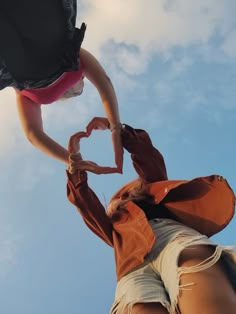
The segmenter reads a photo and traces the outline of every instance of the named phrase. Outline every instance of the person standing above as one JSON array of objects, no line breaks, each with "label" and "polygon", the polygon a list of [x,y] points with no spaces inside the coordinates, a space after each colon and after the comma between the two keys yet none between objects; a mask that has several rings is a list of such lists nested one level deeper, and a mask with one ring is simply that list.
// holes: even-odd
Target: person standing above
[{"label": "person standing above", "polygon": [[[41,104],[50,104],[60,99],[64,99],[80,95],[83,90],[84,78],[88,78],[99,92],[106,116],[113,130],[112,137],[116,163],[118,171],[122,172],[123,154],[120,137],[115,127],[120,124],[120,119],[117,98],[113,85],[102,66],[93,55],[81,47],[86,29],[86,25],[83,22],[80,29],[75,27],[77,9],[75,0],[20,0],[1,1],[0,6],[0,91],[6,87],[12,87],[15,91],[19,117],[26,136],[30,142],[45,153],[66,163],[68,162],[68,153],[66,149],[52,139],[44,132],[41,111]],[[70,111],[68,106],[68,118],[70,115]]]}]

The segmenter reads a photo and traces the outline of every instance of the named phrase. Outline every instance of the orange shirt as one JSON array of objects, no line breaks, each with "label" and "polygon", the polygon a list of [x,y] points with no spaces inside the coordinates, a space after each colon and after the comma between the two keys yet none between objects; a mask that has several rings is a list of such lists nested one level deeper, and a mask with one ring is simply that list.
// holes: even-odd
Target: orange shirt
[{"label": "orange shirt", "polygon": [[[157,204],[162,201],[169,211],[175,215],[176,220],[210,237],[224,228],[230,221],[234,215],[235,195],[227,182],[222,176],[216,175],[196,178],[192,180],[168,180],[164,160],[161,154],[153,145],[147,133],[143,130],[134,129],[126,125],[122,132],[122,141],[125,149],[130,152],[134,167],[138,174],[140,179],[148,183],[149,191],[154,197]],[[109,245],[114,248],[116,266],[117,280],[119,280],[126,274],[136,267],[142,264],[146,255],[150,252],[155,241],[155,237],[144,213],[134,202],[130,201],[125,205],[127,212],[122,212],[119,220],[112,223],[106,212],[106,211],[96,195],[89,187],[87,181],[87,174],[85,171],[77,172],[77,183],[73,184],[68,171],[67,195],[70,202],[76,206],[86,224],[92,231]],[[120,195],[132,187],[133,181],[120,189],[115,195]]]}]

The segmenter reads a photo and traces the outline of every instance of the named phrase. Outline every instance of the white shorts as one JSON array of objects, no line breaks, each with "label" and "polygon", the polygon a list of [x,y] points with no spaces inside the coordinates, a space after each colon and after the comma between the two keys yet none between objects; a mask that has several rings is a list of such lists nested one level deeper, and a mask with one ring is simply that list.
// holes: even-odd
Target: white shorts
[{"label": "white shorts", "polygon": [[[223,247],[214,243],[207,237],[201,234],[193,229],[175,221],[168,219],[154,219],[149,222],[158,239],[155,244],[152,250],[147,256],[144,263],[137,269],[124,276],[117,284],[115,296],[115,300],[109,314],[127,314],[131,313],[132,307],[135,303],[147,303],[154,302],[162,304],[170,313],[176,313],[179,291],[181,289],[191,289],[192,282],[183,286],[179,286],[180,276],[185,273],[199,272],[212,266],[222,257],[223,264],[227,270],[233,286],[236,292],[236,251],[231,247]],[[209,258],[197,265],[190,267],[178,267],[178,260],[180,253],[186,248],[193,249],[192,245],[210,245],[215,247],[215,251]]]}]

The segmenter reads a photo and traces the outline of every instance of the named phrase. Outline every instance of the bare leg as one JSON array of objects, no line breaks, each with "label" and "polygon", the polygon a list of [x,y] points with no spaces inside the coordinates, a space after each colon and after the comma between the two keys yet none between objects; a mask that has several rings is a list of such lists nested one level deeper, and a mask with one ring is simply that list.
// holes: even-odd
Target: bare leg
[{"label": "bare leg", "polygon": [[[179,300],[178,304],[181,314],[223,314],[231,314],[236,313],[236,294],[231,285],[224,271],[220,261],[214,265],[207,269],[196,273],[183,274],[180,281],[180,285],[186,285],[184,284],[194,283],[194,285],[188,287],[190,290],[180,290]],[[214,248],[206,246],[195,246],[194,249],[186,249],[180,254],[179,265],[181,267],[190,267],[198,264],[213,254]]]},{"label": "bare leg", "polygon": [[133,308],[131,313],[134,314],[167,314],[169,313],[166,308],[165,308],[159,303],[136,303],[138,304],[134,304]]}]

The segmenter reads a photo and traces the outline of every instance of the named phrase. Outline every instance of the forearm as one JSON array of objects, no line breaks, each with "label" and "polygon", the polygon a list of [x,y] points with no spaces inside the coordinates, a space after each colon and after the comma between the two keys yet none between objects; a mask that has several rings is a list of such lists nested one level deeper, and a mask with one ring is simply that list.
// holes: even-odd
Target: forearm
[{"label": "forearm", "polygon": [[148,183],[153,182],[167,180],[167,174],[163,157],[162,157],[158,151],[153,150],[153,151],[149,153],[143,152],[143,155],[139,154],[131,154],[131,158],[135,169],[141,179]]},{"label": "forearm", "polygon": [[70,174],[67,170],[67,175],[68,179],[67,184],[67,196],[70,202],[76,207],[78,211],[81,215],[85,223],[89,228],[92,231],[99,237],[105,241],[109,245],[113,246],[112,233],[112,225],[106,213],[105,209],[94,192],[89,187],[87,183],[87,173],[84,171],[78,171],[74,174]]},{"label": "forearm", "polygon": [[118,103],[115,91],[111,81],[108,76],[104,76],[101,83],[103,86],[101,90],[99,91],[101,99],[103,104],[104,110],[109,121],[111,127],[120,123],[120,118],[118,106]]},{"label": "forearm", "polygon": [[26,97],[17,94],[17,106],[19,118],[22,128],[26,136],[31,143],[36,147],[48,155],[53,157],[66,163],[68,159],[68,153],[66,149],[52,139],[47,135],[45,133],[43,129],[43,124],[41,110],[41,106],[35,103],[31,100]]},{"label": "forearm", "polygon": [[111,81],[103,68],[96,58],[87,51],[81,48],[80,52],[80,56],[84,66],[84,74],[88,79],[97,89],[100,95],[106,115],[108,119],[111,126],[116,124],[120,122],[120,119],[118,107],[118,103],[116,95],[115,90]]},{"label": "forearm", "polygon": [[123,128],[121,133],[123,146],[131,155],[131,157],[134,167],[140,178],[147,182],[152,182],[164,180],[167,180],[167,175],[165,163],[164,159],[161,153],[154,147],[148,134],[145,130],[135,129],[125,124],[125,128]]},{"label": "forearm", "polygon": [[42,131],[35,131],[27,135],[28,140],[38,149],[42,151],[44,153],[65,163],[68,164],[68,160],[69,154],[67,150],[66,149],[51,138]]}]

